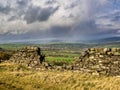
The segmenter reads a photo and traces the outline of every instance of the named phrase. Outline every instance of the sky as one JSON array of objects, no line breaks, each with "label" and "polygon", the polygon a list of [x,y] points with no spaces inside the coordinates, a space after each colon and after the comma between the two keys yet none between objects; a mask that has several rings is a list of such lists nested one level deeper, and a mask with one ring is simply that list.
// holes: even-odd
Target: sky
[{"label": "sky", "polygon": [[119,36],[120,36],[120,0],[0,0],[0,43],[19,41],[32,41],[36,40],[41,41],[61,41],[78,41],[91,40],[108,37]]}]

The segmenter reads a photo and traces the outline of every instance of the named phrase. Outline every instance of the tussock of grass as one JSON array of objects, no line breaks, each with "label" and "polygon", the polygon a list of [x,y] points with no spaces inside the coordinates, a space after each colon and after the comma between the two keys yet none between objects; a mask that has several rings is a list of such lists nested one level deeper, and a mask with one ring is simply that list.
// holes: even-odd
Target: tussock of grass
[{"label": "tussock of grass", "polygon": [[[27,70],[25,67],[8,63],[4,63],[0,64],[0,69],[2,69],[4,70],[0,72],[0,90],[119,90],[120,86],[120,78],[118,77],[109,77],[101,76],[103,77],[98,76],[94,76],[89,74],[83,74],[76,72],[67,71],[63,72],[57,71],[37,71]],[[14,69],[15,67],[19,67],[19,69]],[[10,69],[5,69],[8,68]]]}]

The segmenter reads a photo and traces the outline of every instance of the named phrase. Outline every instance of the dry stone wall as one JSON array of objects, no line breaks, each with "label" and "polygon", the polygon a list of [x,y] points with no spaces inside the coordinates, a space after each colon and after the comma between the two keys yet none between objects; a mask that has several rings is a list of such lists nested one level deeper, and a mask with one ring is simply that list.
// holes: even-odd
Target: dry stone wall
[{"label": "dry stone wall", "polygon": [[46,62],[45,61],[45,55],[42,55],[41,53],[41,49],[38,47],[34,47],[28,46],[26,47],[25,47],[16,51],[15,55],[14,53],[13,55],[10,59],[11,62],[12,60],[12,62],[26,66],[30,68],[40,68],[38,69],[48,68],[49,66],[50,65]]},{"label": "dry stone wall", "polygon": [[77,57],[73,66],[73,69],[76,70],[85,71],[95,74],[93,73],[97,73],[101,75],[120,75],[120,48],[91,48],[82,53],[80,57],[78,59]]},{"label": "dry stone wall", "polygon": [[111,75],[113,76],[117,75],[120,75],[120,48],[92,48],[85,50],[87,51],[82,52],[80,57],[75,59],[75,61],[73,65],[54,66],[52,66],[45,61],[45,55],[43,55],[42,56],[41,51],[39,47],[34,47],[28,46],[26,47],[25,47],[16,51],[15,55],[14,53],[13,55],[10,59],[10,61],[14,62],[15,63],[19,64],[32,68],[41,69],[39,70],[48,69],[65,70],[71,70],[75,71],[76,70],[82,72],[88,72],[93,74],[102,75],[109,75],[107,76]]}]

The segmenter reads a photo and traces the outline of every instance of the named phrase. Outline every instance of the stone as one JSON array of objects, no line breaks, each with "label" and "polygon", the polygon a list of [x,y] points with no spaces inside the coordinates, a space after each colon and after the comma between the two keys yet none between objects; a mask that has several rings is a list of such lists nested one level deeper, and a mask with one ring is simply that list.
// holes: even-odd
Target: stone
[{"label": "stone", "polygon": [[113,55],[113,53],[111,52],[107,52],[107,55]]},{"label": "stone", "polygon": [[117,48],[112,48],[112,50],[111,48],[112,52],[116,52],[117,50]]},{"label": "stone", "polygon": [[104,48],[103,51],[105,53],[109,52],[110,50],[110,48]]},{"label": "stone", "polygon": [[95,51],[91,51],[88,53],[93,54],[95,53]]},{"label": "stone", "polygon": [[13,53],[13,55],[10,59],[10,61],[15,63],[23,65],[29,67],[34,68],[38,67],[37,68],[41,67],[39,68],[43,67],[41,68],[49,67],[49,65],[45,60],[45,55],[41,55],[41,51],[39,47],[27,46],[28,47],[24,47],[16,51],[14,55]]},{"label": "stone", "polygon": [[113,54],[116,56],[120,56],[120,52],[114,52]]},{"label": "stone", "polygon": [[35,61],[34,60],[34,64],[37,64],[39,62]]},{"label": "stone", "polygon": [[89,51],[95,51],[95,48],[90,48]]},{"label": "stone", "polygon": [[100,59],[101,58],[105,57],[103,55],[99,55]]},{"label": "stone", "polygon": [[90,56],[89,59],[94,59],[94,56]]},{"label": "stone", "polygon": [[[120,48],[91,48],[86,51],[87,52],[86,55],[82,56],[81,54],[80,59],[77,59],[77,63],[76,61],[74,65],[73,63],[73,70],[81,70],[81,68],[86,70],[90,70],[92,73],[96,73],[97,72],[101,75],[111,75],[113,76],[120,75]],[[84,53],[83,51],[82,53]]]}]

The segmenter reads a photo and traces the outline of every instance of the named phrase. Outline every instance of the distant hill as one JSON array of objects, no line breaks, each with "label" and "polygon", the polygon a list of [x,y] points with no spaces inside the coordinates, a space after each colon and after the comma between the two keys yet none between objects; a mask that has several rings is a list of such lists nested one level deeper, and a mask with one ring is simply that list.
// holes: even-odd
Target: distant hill
[{"label": "distant hill", "polygon": [[120,37],[109,37],[107,38],[99,39],[91,40],[88,42],[95,43],[104,43],[102,44],[107,43],[113,43],[120,42]]}]

